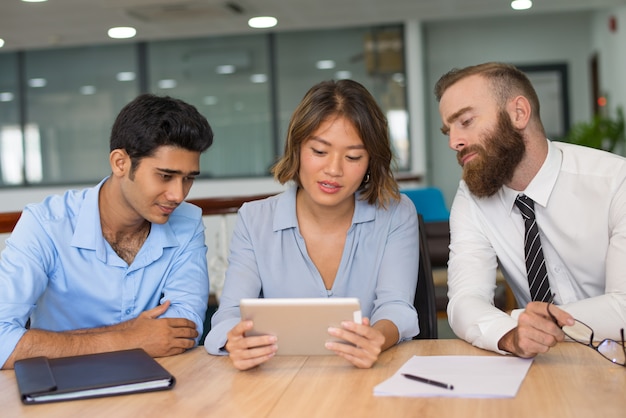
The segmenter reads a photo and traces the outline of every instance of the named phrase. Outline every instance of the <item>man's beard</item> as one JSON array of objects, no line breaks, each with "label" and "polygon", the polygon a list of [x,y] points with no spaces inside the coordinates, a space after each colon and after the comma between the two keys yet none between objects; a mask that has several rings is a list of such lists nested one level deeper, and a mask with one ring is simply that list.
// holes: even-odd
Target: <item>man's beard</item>
[{"label": "man's beard", "polygon": [[[508,114],[503,111],[498,114],[498,122],[495,130],[487,133],[484,137],[483,145],[470,145],[457,154],[458,161],[463,167],[463,178],[472,194],[480,198],[492,196],[505,184],[511,180],[515,170],[525,154],[525,146],[523,134],[514,128]],[[477,153],[464,167],[461,161],[468,153]]]}]

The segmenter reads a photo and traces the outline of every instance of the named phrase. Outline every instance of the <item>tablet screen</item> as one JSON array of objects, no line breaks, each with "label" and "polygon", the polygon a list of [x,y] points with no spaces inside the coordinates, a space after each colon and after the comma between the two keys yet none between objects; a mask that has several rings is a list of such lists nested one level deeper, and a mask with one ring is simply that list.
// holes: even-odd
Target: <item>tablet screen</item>
[{"label": "tablet screen", "polygon": [[341,321],[353,321],[361,324],[361,313],[359,300],[355,298],[261,298],[257,299],[242,299],[240,303],[241,319],[252,320],[254,324],[253,330],[246,332],[246,336],[263,335],[271,334],[277,336],[278,355],[330,355],[335,353],[325,348],[326,341],[333,341],[346,342],[331,336],[328,332],[328,327],[341,327]]}]

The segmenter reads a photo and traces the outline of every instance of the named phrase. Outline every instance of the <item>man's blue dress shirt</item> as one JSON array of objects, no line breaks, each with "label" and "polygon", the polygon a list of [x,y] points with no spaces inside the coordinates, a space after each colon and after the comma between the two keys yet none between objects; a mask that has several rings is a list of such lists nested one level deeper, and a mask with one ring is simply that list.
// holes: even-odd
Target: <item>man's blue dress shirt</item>
[{"label": "man's blue dress shirt", "polygon": [[98,204],[98,194],[105,179],[95,187],[79,191],[68,191],[62,196],[50,196],[41,203],[26,206],[0,258],[0,365],[4,364],[25,332],[25,324],[30,317],[32,328],[60,331],[107,326],[129,320],[167,300],[172,304],[162,316],[186,318],[196,323],[198,333],[202,336],[203,322],[207,307],[209,286],[204,228],[200,209],[188,203],[181,204],[171,215],[166,224],[152,224],[148,237],[130,266],[116,254],[102,234]]}]

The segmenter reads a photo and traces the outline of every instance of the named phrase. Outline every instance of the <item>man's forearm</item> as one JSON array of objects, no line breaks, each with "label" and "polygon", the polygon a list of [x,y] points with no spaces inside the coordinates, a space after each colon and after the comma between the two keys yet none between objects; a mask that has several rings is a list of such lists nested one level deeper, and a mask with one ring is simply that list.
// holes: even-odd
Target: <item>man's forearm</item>
[{"label": "man's forearm", "polygon": [[107,327],[103,328],[63,332],[53,332],[34,329],[29,330],[24,334],[3,366],[2,369],[13,369],[15,361],[26,358],[43,356],[51,358],[111,351],[131,348],[132,343],[123,337],[122,333],[114,327]]},{"label": "man's forearm", "polygon": [[87,354],[137,348],[143,348],[150,356],[159,357],[179,354],[194,346],[198,333],[194,322],[184,318],[158,318],[169,309],[170,301],[142,313],[136,318],[119,324],[104,327],[63,332],[53,332],[36,329],[29,330],[24,334],[2,368],[13,368],[15,361],[25,358],[39,356],[58,357]]},{"label": "man's forearm", "polygon": [[73,334],[85,334],[102,333],[107,332],[120,331],[124,330],[128,328],[128,321],[108,326],[101,327],[95,328],[89,328],[81,329],[66,331],[66,333]]}]

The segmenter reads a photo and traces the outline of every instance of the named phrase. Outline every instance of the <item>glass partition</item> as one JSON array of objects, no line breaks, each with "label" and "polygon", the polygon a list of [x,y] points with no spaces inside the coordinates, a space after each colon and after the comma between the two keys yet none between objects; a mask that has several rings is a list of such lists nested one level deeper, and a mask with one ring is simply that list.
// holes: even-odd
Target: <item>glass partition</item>
[{"label": "glass partition", "polygon": [[23,139],[19,112],[20,104],[18,86],[18,53],[9,53],[0,55],[0,186],[22,184],[24,179],[24,160]]},{"label": "glass partition", "polygon": [[392,143],[400,170],[408,170],[410,166],[409,156],[408,117],[405,90],[403,31],[402,25],[388,27],[339,29],[335,30],[284,33],[276,34],[276,74],[279,81],[277,87],[280,146],[282,151],[290,116],[308,89],[315,84],[324,80],[349,78],[360,82],[371,92],[388,118]]},{"label": "glass partition", "polygon": [[364,84],[372,93],[389,119],[391,136],[399,170],[409,169],[409,142],[405,87],[403,29],[401,25],[381,27],[370,27],[169,40],[144,43],[52,49],[0,54],[0,186],[55,185],[96,182],[109,173],[108,146],[111,126],[120,109],[142,91],[179,98],[196,106],[207,118],[215,133],[214,145],[201,157],[201,178],[215,178],[268,176],[270,168],[282,152],[288,120],[306,91],[317,82],[328,79],[352,78]]},{"label": "glass partition", "polygon": [[28,183],[61,184],[97,181],[110,172],[108,162],[110,129],[116,115],[123,106],[138,94],[136,46],[130,44],[119,46],[99,46],[25,52],[25,99],[26,103],[25,128],[25,150],[40,154],[40,159],[33,159],[32,166],[26,165],[26,171],[40,174],[28,179]]},{"label": "glass partition", "polygon": [[214,132],[214,143],[201,159],[201,177],[267,176],[275,157],[275,149],[272,132],[271,96],[268,36],[231,36],[149,43],[148,52],[149,90],[155,93],[168,95],[182,99],[196,106],[202,114],[206,116]]}]

